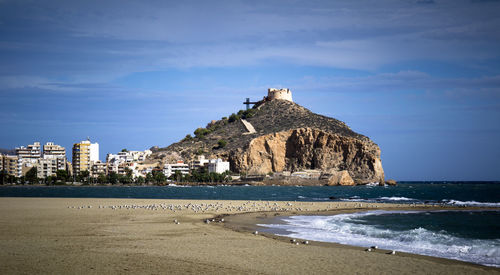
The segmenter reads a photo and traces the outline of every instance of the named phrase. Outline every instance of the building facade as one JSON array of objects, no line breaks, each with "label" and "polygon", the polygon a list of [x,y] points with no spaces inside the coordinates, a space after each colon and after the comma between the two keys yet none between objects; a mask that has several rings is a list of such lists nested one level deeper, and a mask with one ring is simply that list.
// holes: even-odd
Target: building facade
[{"label": "building facade", "polygon": [[200,170],[208,165],[209,161],[210,160],[206,159],[204,155],[200,155],[197,160],[191,161],[189,166],[191,170]]},{"label": "building facade", "polygon": [[40,178],[46,178],[50,176],[55,176],[57,175],[58,165],[58,159],[56,158],[42,158],[40,159],[39,159],[36,166],[37,168],[37,177]]},{"label": "building facade", "polygon": [[41,149],[40,142],[34,142],[34,143],[25,147],[23,146],[17,147],[15,148],[17,157],[23,159],[26,161],[29,161],[33,163],[35,163],[41,156]]},{"label": "building facade", "polygon": [[208,172],[211,173],[216,173],[221,174],[227,171],[230,171],[230,163],[221,159],[211,159],[208,164]]},{"label": "building facade", "polygon": [[91,143],[89,147],[89,157],[90,161],[91,161],[95,162],[100,161],[99,156],[99,144],[97,143]]},{"label": "building facade", "polygon": [[98,143],[92,143],[88,140],[78,143],[74,143],[72,152],[73,154],[72,162],[73,174],[78,176],[82,171],[86,170],[90,172],[91,168],[91,161],[95,162],[99,161],[99,147]]},{"label": "building facade", "polygon": [[92,161],[91,164],[91,168],[90,175],[95,178],[96,178],[101,174],[106,175],[107,173],[107,164],[100,161]]},{"label": "building facade", "polygon": [[56,145],[52,142],[47,142],[43,147],[43,155],[46,156],[55,156],[66,157],[66,152],[65,148],[59,145]]},{"label": "building facade", "polygon": [[171,164],[165,164],[163,171],[163,172],[167,178],[176,173],[176,171],[179,171],[181,174],[186,175],[190,173],[189,165],[184,163],[183,161],[177,161],[177,163]]},{"label": "building facade", "polygon": [[65,148],[59,145],[56,145],[52,142],[47,142],[43,147],[43,159],[49,160],[55,160],[56,164],[56,170],[66,170],[66,152]]},{"label": "building facade", "polygon": [[21,160],[18,156],[4,155],[0,154],[0,158],[1,166],[2,170],[6,172],[8,174],[17,177],[21,177],[22,175],[22,158]]},{"label": "building facade", "polygon": [[116,154],[107,154],[106,158],[106,162],[111,163],[116,162],[121,163],[126,162],[130,163],[131,162],[138,162],[145,161],[148,156],[152,154],[152,151],[148,150],[144,150],[146,151],[129,151],[119,152]]}]

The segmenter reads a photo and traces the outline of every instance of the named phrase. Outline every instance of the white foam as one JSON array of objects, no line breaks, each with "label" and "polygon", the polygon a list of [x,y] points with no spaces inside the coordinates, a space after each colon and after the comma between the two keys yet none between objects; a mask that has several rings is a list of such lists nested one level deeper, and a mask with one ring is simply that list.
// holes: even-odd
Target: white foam
[{"label": "white foam", "polygon": [[500,203],[486,202],[468,201],[449,200],[442,200],[448,204],[452,205],[469,206],[488,207],[500,207]]},{"label": "white foam", "polygon": [[190,187],[192,186],[184,185],[179,185],[171,183],[167,185],[170,187],[176,187],[183,188]]},{"label": "white foam", "polygon": [[357,202],[366,202],[369,200],[361,199],[340,199],[340,201],[344,201]]},{"label": "white foam", "polygon": [[408,201],[415,200],[410,198],[404,197],[381,197],[378,199],[384,200],[401,201]]},{"label": "white foam", "polygon": [[435,232],[420,228],[402,231],[395,231],[361,223],[354,222],[362,216],[396,213],[414,213],[418,211],[384,211],[380,210],[348,214],[341,214],[333,216],[294,216],[283,219],[286,223],[282,224],[260,225],[261,226],[284,230],[290,233],[284,236],[296,238],[327,242],[331,242],[364,247],[376,245],[382,249],[393,250],[472,262],[487,265],[500,267],[500,239],[491,240],[473,239],[467,239],[453,236],[444,232]]}]

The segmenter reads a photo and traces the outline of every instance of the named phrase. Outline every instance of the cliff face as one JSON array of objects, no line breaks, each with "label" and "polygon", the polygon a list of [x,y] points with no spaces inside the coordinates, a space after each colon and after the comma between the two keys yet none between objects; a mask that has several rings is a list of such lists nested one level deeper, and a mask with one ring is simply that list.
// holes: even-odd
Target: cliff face
[{"label": "cliff face", "polygon": [[318,129],[300,128],[261,136],[251,140],[247,148],[231,151],[229,155],[229,160],[236,171],[245,172],[249,174],[266,174],[270,172],[293,171],[304,169],[317,169],[327,172],[333,170],[347,170],[357,184],[365,184],[371,182],[384,183],[384,174],[380,158],[380,149],[374,143],[330,133]]},{"label": "cliff face", "polygon": [[[232,171],[263,175],[272,172],[289,171],[293,172],[303,169],[314,169],[333,174],[343,171],[347,171],[356,184],[365,184],[369,182],[375,182],[384,183],[384,174],[380,158],[380,148],[368,138],[353,131],[344,123],[335,119],[315,114],[303,107],[292,102],[281,100],[273,100],[264,103],[254,108],[254,116],[246,118],[247,122],[252,125],[255,131],[249,132],[241,119],[231,122],[227,119],[212,122],[206,127],[211,131],[202,137],[190,138],[161,149],[155,149],[152,158],[161,159],[174,152],[181,154],[185,161],[194,160],[200,153],[210,158],[218,157],[230,160]],[[228,144],[222,148],[216,144],[222,139]]]}]

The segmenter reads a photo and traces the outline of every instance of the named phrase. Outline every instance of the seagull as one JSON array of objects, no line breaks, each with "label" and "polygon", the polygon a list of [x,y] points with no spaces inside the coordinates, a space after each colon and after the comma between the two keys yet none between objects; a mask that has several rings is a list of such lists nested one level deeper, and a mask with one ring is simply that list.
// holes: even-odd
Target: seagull
[{"label": "seagull", "polygon": [[255,230],[254,235],[258,235],[258,231],[256,231]]},{"label": "seagull", "polygon": [[391,254],[389,255],[395,255],[396,253],[395,249],[394,251],[393,249],[392,251],[387,254]]}]

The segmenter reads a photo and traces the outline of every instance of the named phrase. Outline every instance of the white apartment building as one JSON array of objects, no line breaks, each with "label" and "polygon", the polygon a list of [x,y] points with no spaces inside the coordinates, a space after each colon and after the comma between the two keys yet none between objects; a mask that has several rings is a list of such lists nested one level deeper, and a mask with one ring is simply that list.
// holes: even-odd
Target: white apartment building
[{"label": "white apartment building", "polygon": [[163,171],[163,172],[167,178],[176,173],[176,171],[180,171],[181,174],[185,175],[189,174],[189,165],[184,163],[183,161],[178,161],[177,163],[173,164],[165,164]]},{"label": "white apartment building", "polygon": [[106,161],[107,162],[116,162],[120,163],[127,162],[138,162],[146,160],[147,157],[152,154],[152,151],[148,150],[144,150],[146,151],[131,151],[119,152],[116,154],[107,154]]},{"label": "white apartment building", "polygon": [[211,159],[208,164],[208,172],[211,173],[218,173],[220,174],[230,170],[230,163],[221,159]]},{"label": "white apartment building", "polygon": [[91,143],[89,147],[90,153],[90,161],[96,162],[99,161],[99,145],[96,141],[96,143]]},{"label": "white apartment building", "polygon": [[40,142],[34,142],[34,143],[25,147],[23,146],[17,147],[15,148],[17,157],[21,159],[28,162],[35,163],[41,156],[41,149]]},{"label": "white apartment building", "polygon": [[54,144],[54,142],[48,142],[44,145],[43,146],[43,155],[46,156],[61,156],[66,157],[66,153],[65,148],[59,145]]},{"label": "white apartment building", "polygon": [[106,158],[106,162],[111,163],[119,163],[132,162],[133,160],[133,156],[129,154],[127,153],[129,152],[120,152],[116,154],[107,154]]},{"label": "white apartment building", "polygon": [[65,148],[59,145],[56,145],[52,142],[47,142],[43,147],[43,159],[55,159],[57,163],[57,170],[66,170],[66,153]]},{"label": "white apartment building", "polygon": [[202,168],[208,165],[209,161],[210,160],[206,159],[204,155],[202,155],[198,157],[198,160],[191,161],[189,166],[191,170],[197,170]]}]

